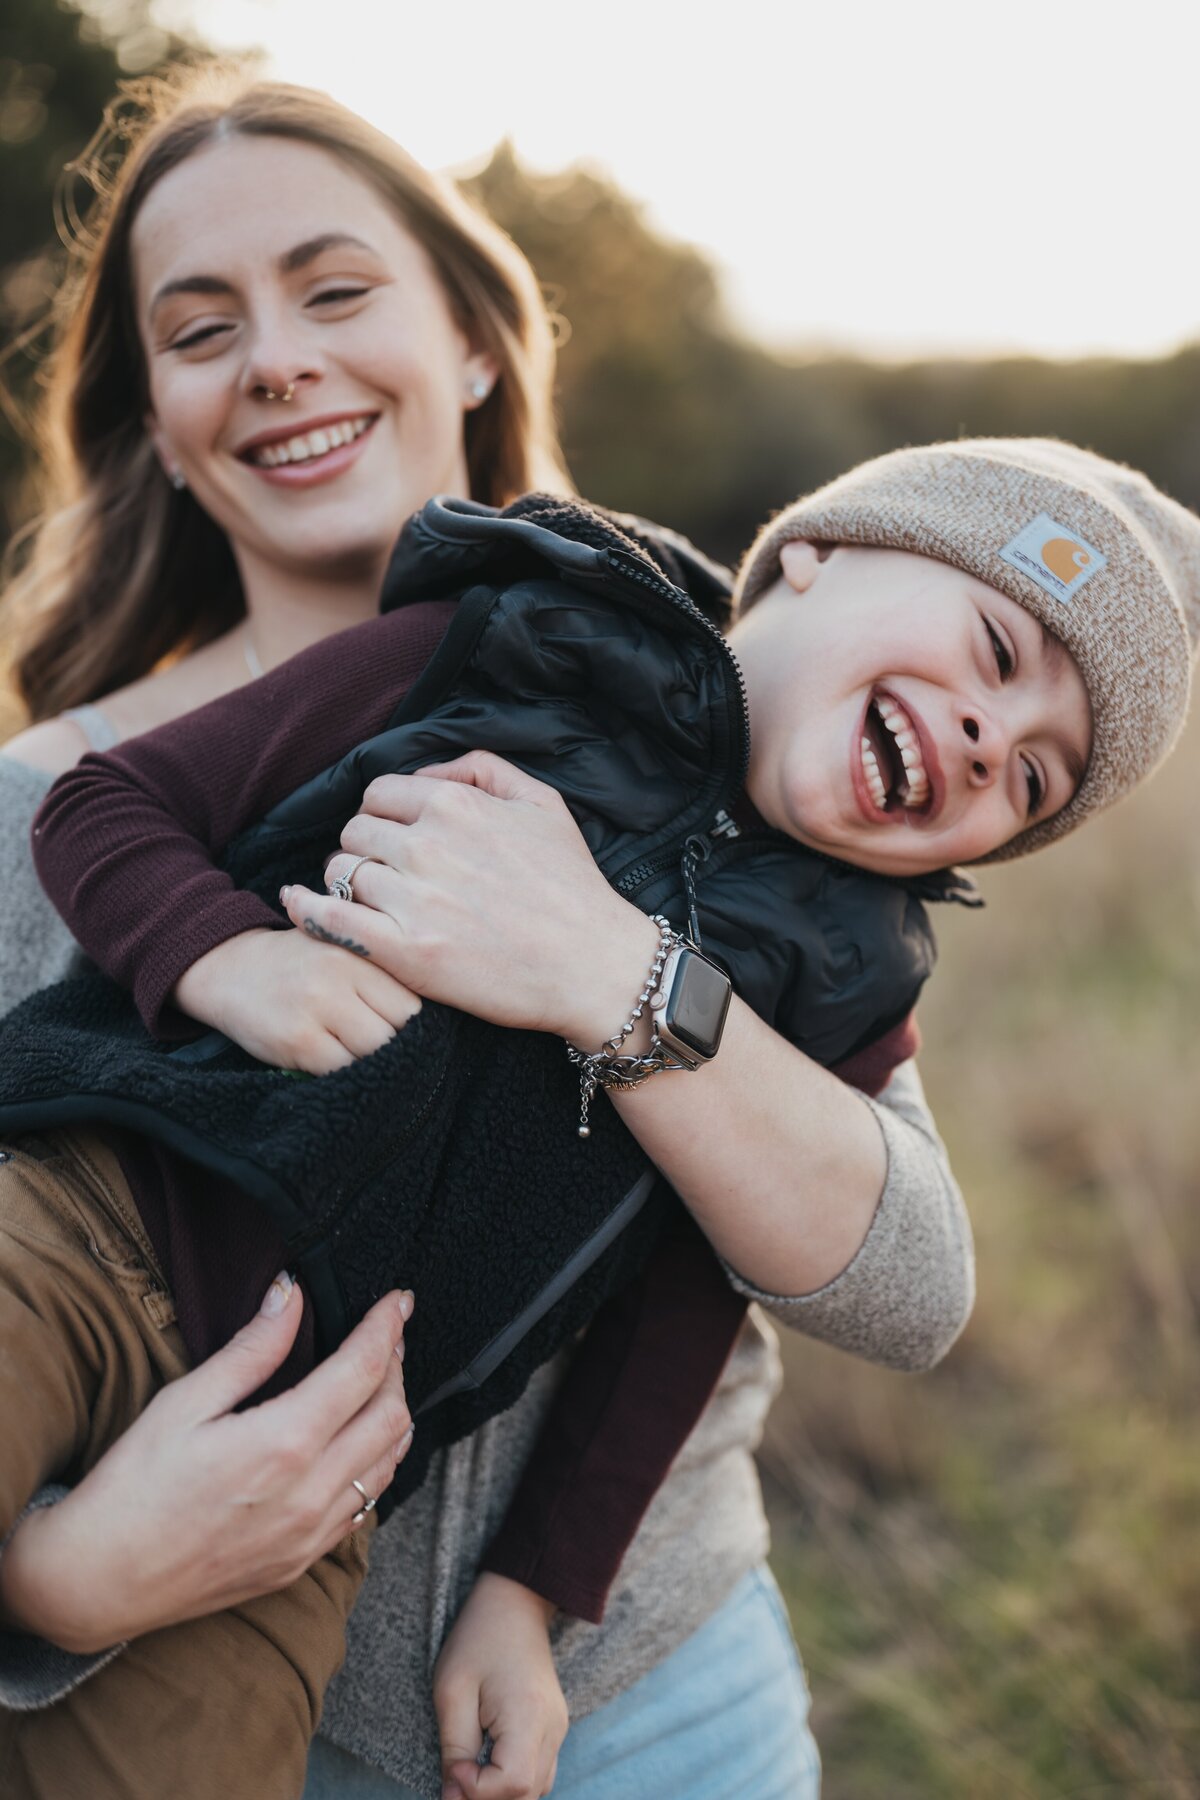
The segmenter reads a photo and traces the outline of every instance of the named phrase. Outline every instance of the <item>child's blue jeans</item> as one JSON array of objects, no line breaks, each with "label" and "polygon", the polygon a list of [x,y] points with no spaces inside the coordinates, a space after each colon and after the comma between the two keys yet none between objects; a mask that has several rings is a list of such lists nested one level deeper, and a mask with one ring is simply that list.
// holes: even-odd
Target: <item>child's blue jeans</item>
[{"label": "child's blue jeans", "polygon": [[[817,1800],[820,1786],[819,1754],[807,1723],[808,1692],[779,1591],[766,1567],[748,1573],[726,1603],[676,1652],[615,1700],[572,1726],[560,1757],[552,1800],[748,1800]],[[397,1785],[378,1771],[319,1740],[313,1748],[303,1800],[420,1800],[413,1790]]]}]

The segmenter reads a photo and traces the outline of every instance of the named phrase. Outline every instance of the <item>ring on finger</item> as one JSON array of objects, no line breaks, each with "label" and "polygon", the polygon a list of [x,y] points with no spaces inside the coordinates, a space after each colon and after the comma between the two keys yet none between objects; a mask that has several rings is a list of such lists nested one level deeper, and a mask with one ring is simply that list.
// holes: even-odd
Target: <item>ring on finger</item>
[{"label": "ring on finger", "polygon": [[353,1478],[352,1485],[363,1503],[354,1514],[351,1521],[351,1527],[356,1528],[362,1525],[377,1505],[377,1498],[370,1495],[361,1481]]},{"label": "ring on finger", "polygon": [[351,1484],[361,1499],[362,1504],[352,1517],[351,1528],[355,1529],[362,1525],[368,1516],[375,1508],[377,1504],[377,1498],[369,1495],[363,1483],[357,1479],[352,1479]]},{"label": "ring on finger", "polygon": [[362,855],[353,859],[345,873],[331,882],[327,880],[326,885],[329,896],[346,901],[353,901],[354,897],[352,884],[354,877],[362,866],[367,863],[380,861],[380,859],[369,855]]}]

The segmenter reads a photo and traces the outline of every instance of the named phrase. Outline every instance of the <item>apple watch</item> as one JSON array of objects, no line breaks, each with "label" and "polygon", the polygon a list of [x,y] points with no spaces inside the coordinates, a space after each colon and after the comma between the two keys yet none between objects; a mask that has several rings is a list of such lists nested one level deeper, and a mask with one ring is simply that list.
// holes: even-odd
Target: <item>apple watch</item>
[{"label": "apple watch", "polygon": [[666,959],[659,984],[650,1001],[655,1033],[665,1048],[686,1068],[693,1069],[717,1056],[733,989],[730,978],[720,967],[686,941],[676,940]]}]

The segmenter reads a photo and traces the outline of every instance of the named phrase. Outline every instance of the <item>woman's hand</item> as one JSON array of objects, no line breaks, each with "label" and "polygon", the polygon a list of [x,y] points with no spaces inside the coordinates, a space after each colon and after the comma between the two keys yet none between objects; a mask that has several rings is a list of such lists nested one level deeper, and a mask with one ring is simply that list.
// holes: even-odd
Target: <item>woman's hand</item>
[{"label": "woman's hand", "polygon": [[[315,920],[298,931],[252,930],[230,938],[199,958],[177,983],[172,998],[182,1012],[222,1032],[266,1065],[318,1075],[342,1068],[382,1047],[420,1010],[421,1000],[384,969],[368,962],[363,946],[352,936],[333,934]],[[339,949],[351,951],[351,958],[334,953]]]},{"label": "woman's hand", "polygon": [[284,1361],[297,1333],[302,1309],[301,1291],[284,1274],[275,1280],[257,1317],[199,1368],[167,1386],[66,1499],[28,1515],[0,1558],[0,1608],[8,1623],[82,1654],[285,1587],[347,1535],[360,1500],[352,1483],[358,1479],[376,1497],[387,1487],[412,1438],[401,1363],[404,1325],[412,1310],[412,1295],[393,1292],[377,1303],[338,1349],[292,1390],[255,1407],[234,1412]]},{"label": "woman's hand", "polygon": [[589,1048],[597,1047],[626,1019],[659,942],[655,925],[607,885],[559,793],[488,752],[474,752],[414,776],[384,776],[370,783],[359,812],[342,831],[343,855],[331,860],[329,876],[344,874],[354,857],[374,857],[353,873],[354,902],[342,902],[297,886],[283,891],[288,914],[301,929],[360,944],[374,963],[415,992],[502,1025],[553,1032]]},{"label": "woman's hand", "polygon": [[[433,1693],[439,1727],[443,1774],[442,1800],[535,1800],[551,1791],[556,1775],[558,1754],[569,1726],[567,1709],[550,1652],[548,1626],[555,1609],[531,1591],[501,1575],[482,1573],[442,1647],[435,1669]],[[487,1731],[491,1741],[490,1761],[481,1768],[477,1761]]]},{"label": "woman's hand", "polygon": [[[626,1021],[659,943],[653,922],[608,886],[559,794],[488,752],[476,752],[411,777],[387,776],[372,782],[327,871],[335,879],[359,856],[372,857],[352,874],[353,903],[292,887],[283,902],[296,924],[352,939],[412,991],[500,1024],[555,1033],[586,1049],[596,1049]],[[690,1074],[608,1091],[606,1098],[690,1210],[718,1253],[767,1294],[809,1296],[832,1283],[859,1252],[875,1217],[888,1172],[888,1152],[881,1128],[859,1094],[785,1041],[735,995],[718,1056]],[[968,1296],[970,1272],[957,1193],[945,1184],[931,1144],[920,1197],[939,1256],[957,1292]],[[891,1347],[908,1328],[883,1306],[878,1341]],[[649,1040],[645,1014],[624,1048],[636,1054]]]}]

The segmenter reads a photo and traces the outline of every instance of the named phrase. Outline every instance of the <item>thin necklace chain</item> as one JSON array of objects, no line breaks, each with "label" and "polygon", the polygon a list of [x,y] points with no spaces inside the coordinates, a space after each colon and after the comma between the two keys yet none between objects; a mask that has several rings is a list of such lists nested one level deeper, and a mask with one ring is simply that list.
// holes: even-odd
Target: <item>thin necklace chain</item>
[{"label": "thin necklace chain", "polygon": [[249,624],[247,623],[242,642],[245,662],[247,669],[252,680],[257,680],[265,673],[252,638]]}]

